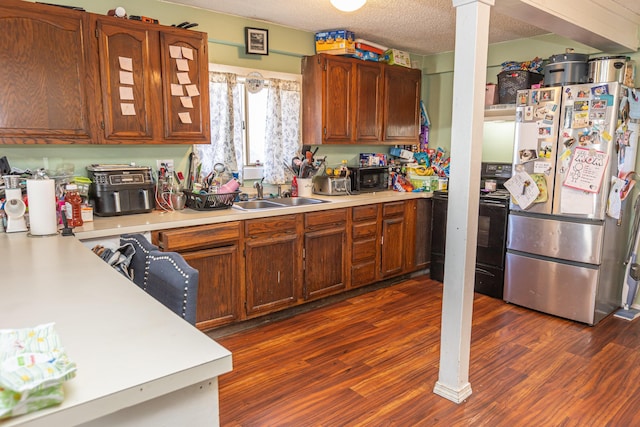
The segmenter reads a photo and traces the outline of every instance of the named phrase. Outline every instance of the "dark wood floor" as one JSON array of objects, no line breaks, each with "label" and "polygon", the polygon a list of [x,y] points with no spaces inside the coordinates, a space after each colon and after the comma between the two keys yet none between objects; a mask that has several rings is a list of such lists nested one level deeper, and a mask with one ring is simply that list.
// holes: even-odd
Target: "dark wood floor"
[{"label": "dark wood floor", "polygon": [[470,373],[473,394],[464,402],[457,405],[433,393],[438,374],[442,284],[419,277],[286,319],[218,338],[218,342],[233,352],[234,370],[220,378],[220,417],[222,426],[616,426],[640,426],[640,321],[630,322],[610,316],[592,327],[534,312],[481,295],[476,295],[474,305]]}]

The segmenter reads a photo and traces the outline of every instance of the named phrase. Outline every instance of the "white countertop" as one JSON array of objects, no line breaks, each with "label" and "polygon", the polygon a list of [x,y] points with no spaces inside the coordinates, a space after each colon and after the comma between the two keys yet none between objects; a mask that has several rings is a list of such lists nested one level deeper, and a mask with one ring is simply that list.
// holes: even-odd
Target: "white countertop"
[{"label": "white countertop", "polygon": [[31,426],[69,426],[79,424],[220,375],[233,369],[231,353],[167,309],[109,266],[73,237],[27,237],[26,233],[0,233],[1,278],[0,283],[0,329],[26,328],[53,321],[69,358],[77,363],[77,376],[64,384],[65,398],[61,405],[2,421],[0,427],[20,425],[26,423]]},{"label": "white countertop", "polygon": [[431,197],[433,193],[417,192],[407,192],[384,191],[357,195],[333,196],[312,195],[313,198],[331,201],[326,203],[302,206],[264,209],[265,210],[243,210],[232,208],[217,210],[199,211],[188,209],[172,212],[154,211],[150,213],[108,217],[99,217],[94,215],[94,221],[85,223],[83,227],[75,228],[74,232],[78,238],[84,240],[130,233],[141,233],[149,231],[172,228],[258,218],[289,214],[324,210],[411,199]]}]

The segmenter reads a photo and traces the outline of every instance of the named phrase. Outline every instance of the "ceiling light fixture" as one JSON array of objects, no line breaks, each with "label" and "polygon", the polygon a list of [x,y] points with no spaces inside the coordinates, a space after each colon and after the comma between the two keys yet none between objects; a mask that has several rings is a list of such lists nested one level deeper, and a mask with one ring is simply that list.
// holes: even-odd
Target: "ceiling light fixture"
[{"label": "ceiling light fixture", "polygon": [[366,2],[366,0],[330,0],[331,4],[336,8],[341,11],[346,12],[352,12],[357,10],[361,8]]}]

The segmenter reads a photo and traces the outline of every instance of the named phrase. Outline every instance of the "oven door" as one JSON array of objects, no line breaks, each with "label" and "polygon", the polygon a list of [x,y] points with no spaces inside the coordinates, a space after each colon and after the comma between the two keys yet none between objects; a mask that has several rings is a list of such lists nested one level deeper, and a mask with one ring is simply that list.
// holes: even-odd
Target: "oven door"
[{"label": "oven door", "polygon": [[481,200],[479,206],[478,230],[477,243],[477,263],[495,267],[504,268],[506,248],[506,237],[508,218],[508,208],[503,202],[491,200]]}]

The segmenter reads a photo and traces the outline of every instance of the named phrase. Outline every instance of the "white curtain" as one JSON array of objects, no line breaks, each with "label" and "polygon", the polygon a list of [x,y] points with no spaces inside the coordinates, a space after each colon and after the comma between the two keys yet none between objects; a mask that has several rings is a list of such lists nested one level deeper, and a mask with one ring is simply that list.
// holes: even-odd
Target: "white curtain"
[{"label": "white curtain", "polygon": [[[201,175],[209,174],[216,163],[222,163],[228,168],[241,174],[244,163],[244,153],[242,124],[243,120],[241,97],[244,96],[242,85],[238,83],[238,75],[233,73],[210,72],[211,145],[193,145],[197,161],[202,164]],[[265,158],[263,170],[264,182],[274,184],[287,182],[283,162],[290,163],[292,158],[300,152],[301,145],[300,126],[301,86],[299,82],[279,79],[269,79],[267,99],[267,117],[265,135]]]},{"label": "white curtain", "polygon": [[206,175],[213,171],[215,163],[222,163],[229,169],[241,173],[243,164],[243,152],[241,96],[243,96],[240,86],[237,81],[237,75],[232,73],[209,72],[211,145],[202,144],[194,145],[194,151],[198,163],[202,165],[201,175]]},{"label": "white curtain", "polygon": [[265,155],[264,174],[265,182],[274,184],[287,182],[283,162],[290,164],[293,157],[299,154],[301,146],[300,127],[300,113],[301,91],[299,82],[279,79],[271,79],[268,88],[267,111]]}]

